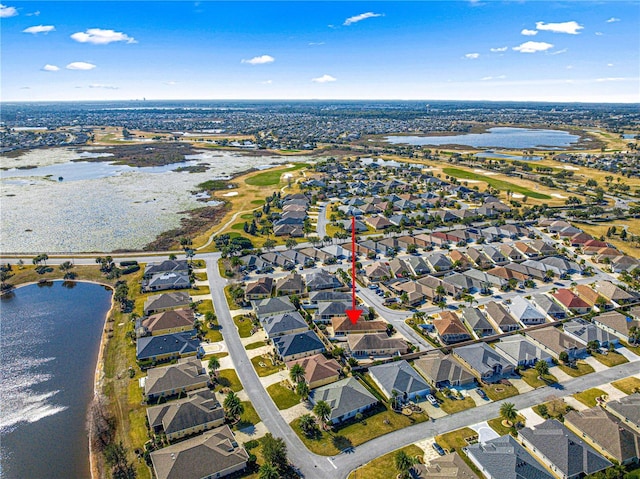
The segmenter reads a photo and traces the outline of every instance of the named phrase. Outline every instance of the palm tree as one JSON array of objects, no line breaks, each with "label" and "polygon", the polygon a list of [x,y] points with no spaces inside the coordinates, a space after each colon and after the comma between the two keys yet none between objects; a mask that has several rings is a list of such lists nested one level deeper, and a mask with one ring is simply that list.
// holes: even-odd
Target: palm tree
[{"label": "palm tree", "polygon": [[411,457],[403,450],[397,452],[394,456],[394,461],[395,467],[398,472],[401,479],[409,478],[410,476],[409,472],[414,464],[416,463],[416,459]]},{"label": "palm tree", "polygon": [[292,382],[297,383],[301,382],[304,378],[305,372],[305,370],[303,366],[299,364],[294,364],[290,370],[290,377],[292,381]]},{"label": "palm tree", "polygon": [[214,377],[216,376],[216,372],[220,367],[220,362],[218,358],[214,356],[209,359],[208,366],[208,371],[210,376]]},{"label": "palm tree", "polygon": [[549,366],[547,362],[547,361],[542,360],[538,360],[535,364],[535,368],[538,373],[540,377],[544,376],[549,373]]},{"label": "palm tree", "polygon": [[513,422],[517,417],[517,410],[513,403],[505,402],[500,408],[500,414],[509,425],[510,427],[513,423]]},{"label": "palm tree", "polygon": [[309,387],[307,383],[303,381],[301,381],[297,383],[296,388],[296,393],[300,396],[303,401],[306,401],[308,397],[310,392]]},{"label": "palm tree", "polygon": [[234,421],[240,416],[244,413],[244,407],[238,396],[231,390],[226,397],[224,401],[223,406],[225,411],[225,415],[230,421]]},{"label": "palm tree", "polygon": [[321,400],[316,403],[313,409],[314,413],[316,416],[324,429],[330,418],[332,409],[330,405],[325,401]]},{"label": "palm tree", "polygon": [[299,425],[303,432],[307,435],[309,435],[316,430],[316,423],[313,417],[309,414],[305,414],[300,417],[300,421]]},{"label": "palm tree", "polygon": [[276,467],[270,463],[265,463],[260,467],[259,472],[259,479],[279,479],[280,475]]}]

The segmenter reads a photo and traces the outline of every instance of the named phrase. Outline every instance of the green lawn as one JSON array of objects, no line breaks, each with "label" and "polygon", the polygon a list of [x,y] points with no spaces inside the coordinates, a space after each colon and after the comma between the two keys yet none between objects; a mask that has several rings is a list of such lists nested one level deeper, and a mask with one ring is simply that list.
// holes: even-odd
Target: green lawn
[{"label": "green lawn", "polygon": [[589,407],[593,407],[597,405],[596,398],[607,393],[597,388],[593,388],[574,394],[573,397],[584,404]]},{"label": "green lawn", "polygon": [[635,391],[640,391],[640,379],[633,377],[628,377],[611,383],[613,386],[622,391],[626,394],[631,394]]},{"label": "green lawn", "polygon": [[257,206],[261,206],[265,204],[267,202],[263,199],[256,199],[251,201],[251,204]]},{"label": "green lawn", "polygon": [[207,274],[206,272],[200,272],[194,274],[196,280],[201,281],[205,281],[208,279]]},{"label": "green lawn", "polygon": [[515,193],[526,195],[527,197],[539,199],[552,199],[549,195],[530,190],[524,187],[502,180],[455,168],[443,168],[443,172],[448,175],[463,179],[469,179],[483,181],[502,192],[509,190]]},{"label": "green lawn", "polygon": [[245,349],[248,350],[256,349],[262,347],[266,345],[266,342],[264,341],[256,341],[258,342],[251,343],[245,346]]},{"label": "green lawn", "polygon": [[[499,417],[487,421],[490,427],[492,428],[501,436],[511,433],[515,431],[515,427],[507,427],[502,424],[503,418]],[[515,422],[520,422],[525,423],[525,419],[522,415],[518,414]]]},{"label": "green lawn", "polygon": [[539,375],[535,368],[531,368],[520,372],[522,379],[529,385],[534,388],[537,388],[549,385],[557,382],[557,378],[549,373],[541,378],[543,379],[538,379]]},{"label": "green lawn", "polygon": [[496,401],[520,394],[515,386],[502,384],[498,383],[499,384],[491,384],[483,385],[482,388],[491,400]]},{"label": "green lawn", "polygon": [[289,387],[290,385],[287,380],[267,387],[266,390],[280,411],[295,406],[300,403],[300,397]]},{"label": "green lawn", "polygon": [[[259,377],[264,377],[273,374],[281,370],[285,367],[282,363],[280,363],[273,365],[270,359],[261,357],[260,355],[250,359]],[[261,362],[264,366],[260,365]]]},{"label": "green lawn", "polygon": [[444,434],[435,437],[435,441],[446,450],[450,451],[459,450],[469,444],[465,439],[468,438],[477,438],[478,434],[473,430],[467,427]]},{"label": "green lawn", "polygon": [[609,352],[605,355],[598,353],[593,352],[592,355],[595,358],[601,363],[609,367],[611,367],[626,363],[629,361],[621,354],[617,352]]},{"label": "green lawn", "polygon": [[284,173],[291,172],[307,167],[308,165],[304,163],[299,163],[291,167],[283,169],[269,170],[246,179],[244,183],[254,186],[274,186],[279,184],[282,176]]},{"label": "green lawn", "polygon": [[[559,418],[566,414],[568,406],[562,397],[557,399],[544,403],[548,410],[548,417],[560,419]],[[535,405],[532,409],[535,413],[544,418],[540,411],[540,405]]]},{"label": "green lawn", "polygon": [[330,432],[324,432],[313,438],[308,438],[299,427],[299,419],[292,421],[291,425],[308,449],[317,454],[328,456],[337,454],[343,449],[350,446],[358,446],[370,440],[396,430],[427,420],[428,416],[424,413],[407,416],[387,410],[384,406],[380,405],[374,410],[372,415],[367,417],[361,422],[351,422],[347,425]]},{"label": "green lawn", "polygon": [[239,379],[235,370],[231,369],[225,369],[217,371],[217,382],[220,387],[231,388],[235,392],[239,391],[243,389],[243,387]]},{"label": "green lawn", "polygon": [[261,420],[255,409],[250,401],[242,401],[245,410],[241,417],[239,422],[234,425],[233,429],[237,430],[246,428],[250,426],[255,425],[261,421]]},{"label": "green lawn", "polygon": [[618,341],[626,348],[628,349],[637,355],[640,355],[640,345],[637,345],[633,346],[626,342],[622,340]]},{"label": "green lawn", "polygon": [[461,400],[457,399],[452,399],[445,397],[442,393],[438,391],[434,396],[440,401],[440,408],[448,414],[451,414],[465,410],[470,408],[475,407],[475,403],[473,399],[469,397],[465,397],[465,398]]},{"label": "green lawn", "polygon": [[363,466],[350,473],[347,479],[358,479],[362,478],[373,479],[396,479],[397,472],[395,468],[394,457],[399,451],[403,451],[411,457],[422,459],[424,455],[424,451],[415,445],[411,445],[389,453],[377,458]]},{"label": "green lawn", "polygon": [[210,290],[209,286],[194,286],[188,290],[189,294],[192,296],[198,296],[203,295],[210,294]]},{"label": "green lawn", "polygon": [[594,369],[588,364],[583,361],[578,361],[575,368],[572,368],[560,363],[558,366],[562,371],[569,375],[573,377],[578,377],[594,372]]},{"label": "green lawn", "polygon": [[251,319],[241,316],[243,315],[233,316],[233,320],[239,332],[239,336],[242,338],[251,337],[251,331],[253,328],[253,324]]}]

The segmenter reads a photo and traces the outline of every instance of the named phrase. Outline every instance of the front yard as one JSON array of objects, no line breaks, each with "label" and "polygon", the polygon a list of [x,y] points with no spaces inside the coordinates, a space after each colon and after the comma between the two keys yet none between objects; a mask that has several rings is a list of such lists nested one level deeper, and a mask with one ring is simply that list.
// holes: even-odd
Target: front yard
[{"label": "front yard", "polygon": [[357,479],[361,478],[374,479],[396,479],[397,473],[395,466],[395,456],[399,451],[403,451],[412,458],[418,458],[421,462],[424,455],[423,450],[414,445],[410,445],[401,449],[388,453],[376,459],[350,473],[347,479]]},{"label": "front yard", "polygon": [[530,387],[536,388],[543,387],[557,382],[557,378],[551,374],[547,374],[539,378],[540,376],[538,372],[533,367],[528,369],[520,372],[522,378]]},{"label": "front yard", "polygon": [[470,408],[475,407],[475,401],[470,397],[465,397],[462,399],[453,399],[444,396],[443,392],[437,391],[435,396],[438,400],[440,404],[441,409],[448,414],[456,413]]},{"label": "front yard", "polygon": [[640,379],[633,377],[628,377],[611,383],[612,385],[626,394],[631,394],[635,392],[640,391]]},{"label": "front yard", "polygon": [[266,388],[267,392],[271,397],[279,410],[287,409],[300,403],[300,396],[289,387],[288,381],[282,381],[282,382],[271,385]]},{"label": "front yard", "polygon": [[575,367],[570,367],[560,363],[558,366],[561,370],[570,376],[574,377],[578,377],[594,372],[593,367],[583,361],[578,360]]},{"label": "front yard", "polygon": [[243,315],[233,317],[233,320],[238,330],[240,338],[244,338],[252,336],[253,323],[251,319]]},{"label": "front yard", "polygon": [[473,430],[467,427],[450,432],[435,437],[435,441],[448,452],[457,451],[470,444],[477,441],[478,434]]},{"label": "front yard", "polygon": [[[490,427],[492,428],[501,436],[508,434],[515,433],[516,429],[514,426],[508,427],[502,424],[503,418],[499,417],[487,421]],[[515,423],[519,422],[523,424],[525,423],[525,417],[519,414],[518,413]]]},{"label": "front yard", "polygon": [[494,384],[487,384],[482,386],[482,388],[491,400],[496,401],[514,396],[519,394],[518,390],[512,385],[507,385],[500,383]]},{"label": "front yard", "polygon": [[239,379],[235,370],[231,369],[226,369],[217,371],[217,376],[216,381],[220,388],[229,388],[235,392],[239,391],[243,389],[243,387]]},{"label": "front yard", "polygon": [[573,395],[573,397],[582,403],[589,407],[593,407],[597,405],[596,398],[606,394],[605,392],[597,388],[592,388]]},{"label": "front yard", "polygon": [[281,370],[285,367],[283,363],[278,362],[274,365],[271,357],[267,358],[262,356],[255,356],[257,357],[251,358],[251,362],[259,377],[263,377],[268,376],[277,372]]},{"label": "front yard", "polygon": [[628,362],[627,358],[626,358],[621,354],[617,352],[607,352],[607,354],[602,354],[594,352],[592,355],[595,358],[601,363],[609,367],[611,367],[626,363]]}]

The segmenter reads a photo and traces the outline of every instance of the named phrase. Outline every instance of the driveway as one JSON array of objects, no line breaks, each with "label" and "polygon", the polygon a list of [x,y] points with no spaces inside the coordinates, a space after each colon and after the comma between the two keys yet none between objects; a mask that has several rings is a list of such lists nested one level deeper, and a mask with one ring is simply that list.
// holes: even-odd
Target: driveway
[{"label": "driveway", "polygon": [[528,392],[534,389],[533,387],[526,383],[523,379],[517,378],[509,378],[509,382],[513,383],[512,384],[518,391],[521,394]]},{"label": "driveway", "polygon": [[599,389],[603,390],[608,396],[608,400],[617,400],[627,396],[626,395],[626,394],[609,383],[608,384],[604,384],[599,387]]},{"label": "driveway", "polygon": [[592,356],[587,356],[584,360],[586,363],[593,367],[593,369],[597,372],[602,371],[608,369],[608,367],[603,364],[595,358]]},{"label": "driveway", "polygon": [[495,431],[495,430],[490,427],[486,421],[484,421],[479,423],[469,426],[469,428],[475,431],[478,435],[478,442],[483,443],[496,438],[500,437]]},{"label": "driveway", "polygon": [[627,359],[630,361],[635,361],[640,360],[640,356],[636,355],[635,353],[625,347],[621,345],[616,346],[616,352],[620,353],[622,355]]},{"label": "driveway", "polygon": [[533,411],[532,407],[524,409],[518,412],[525,418],[525,425],[528,427],[532,427],[538,425],[546,420],[540,416]]}]

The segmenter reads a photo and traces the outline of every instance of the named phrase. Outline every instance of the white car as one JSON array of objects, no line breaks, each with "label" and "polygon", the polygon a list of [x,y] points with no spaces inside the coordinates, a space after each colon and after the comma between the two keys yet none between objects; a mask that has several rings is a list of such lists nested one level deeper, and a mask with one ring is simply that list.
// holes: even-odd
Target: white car
[{"label": "white car", "polygon": [[430,394],[426,396],[427,401],[429,401],[433,406],[437,406],[438,404],[437,399],[432,395]]}]

